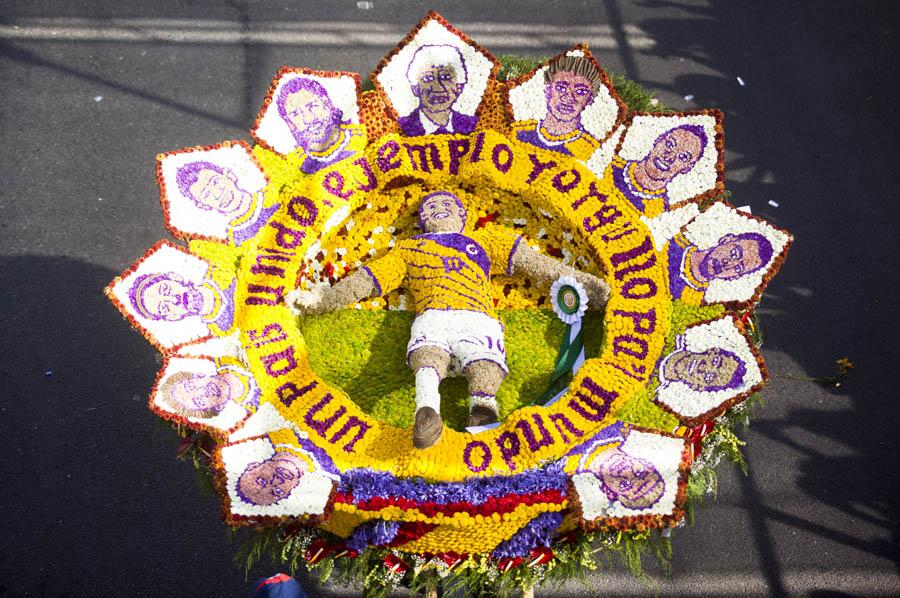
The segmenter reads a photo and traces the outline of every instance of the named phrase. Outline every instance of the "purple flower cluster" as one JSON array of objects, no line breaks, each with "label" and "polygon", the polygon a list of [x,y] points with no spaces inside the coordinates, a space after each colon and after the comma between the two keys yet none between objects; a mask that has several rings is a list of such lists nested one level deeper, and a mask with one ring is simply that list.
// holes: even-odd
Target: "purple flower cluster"
[{"label": "purple flower cluster", "polygon": [[475,505],[485,503],[489,498],[513,494],[527,494],[555,490],[565,493],[567,489],[567,477],[563,470],[563,461],[558,461],[549,465],[544,469],[538,469],[507,477],[477,478],[463,482],[430,483],[421,478],[398,478],[390,474],[362,468],[349,470],[343,474],[337,491],[346,494],[352,494],[355,500],[362,501],[378,497],[398,497],[423,502],[431,502],[442,504],[465,502]]},{"label": "purple flower cluster", "polygon": [[375,520],[364,523],[356,527],[347,541],[346,544],[349,549],[360,552],[371,546],[385,546],[389,544],[397,534],[401,524],[399,521],[395,521]]},{"label": "purple flower cluster", "polygon": [[299,445],[306,451],[313,455],[320,467],[327,472],[336,475],[341,475],[339,470],[335,466],[333,461],[324,449],[322,449],[306,438],[300,436],[295,432],[295,437]]},{"label": "purple flower cluster", "polygon": [[568,456],[586,453],[598,446],[622,441],[627,434],[627,428],[620,420],[615,423],[605,427],[596,434],[588,439],[572,448],[567,454]]},{"label": "purple flower cluster", "polygon": [[564,516],[558,512],[547,512],[537,516],[520,529],[508,540],[500,544],[491,554],[494,559],[521,557],[527,556],[533,548],[540,546],[549,547],[553,537],[553,533],[561,524]]}]

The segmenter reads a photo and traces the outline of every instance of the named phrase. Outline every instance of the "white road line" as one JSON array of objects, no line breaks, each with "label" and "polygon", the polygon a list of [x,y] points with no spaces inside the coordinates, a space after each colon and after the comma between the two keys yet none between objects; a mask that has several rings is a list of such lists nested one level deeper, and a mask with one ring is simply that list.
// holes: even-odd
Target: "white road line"
[{"label": "white road line", "polygon": [[[593,573],[582,582],[572,581],[557,585],[536,586],[534,594],[537,598],[564,596],[568,598],[593,598],[597,596],[630,596],[691,597],[704,598],[712,596],[768,597],[772,595],[767,579],[761,572],[714,572],[683,574],[676,573],[671,577],[655,577],[644,583],[625,573],[600,569],[597,573]],[[826,568],[787,570],[782,572],[781,578],[785,591],[791,595],[803,595],[815,592],[827,593],[838,592],[867,597],[896,596],[900,577],[886,564],[884,570]],[[359,586],[334,586],[330,584],[326,586],[331,596],[340,597],[360,596]],[[462,596],[461,591],[453,597]]]},{"label": "white road line", "polygon": [[[648,586],[625,573],[613,572],[592,575],[588,580],[589,589],[579,583],[571,582],[542,591],[540,587],[535,592],[536,596],[547,595],[564,595],[574,598],[602,595],[623,596],[645,596],[650,595],[688,597],[725,596],[771,596],[771,589],[765,575],[759,571],[742,572],[722,572],[682,573],[669,577],[658,577]],[[896,590],[900,585],[900,577],[886,564],[884,570],[876,570],[848,567],[844,568],[784,569],[780,576],[785,591],[791,595],[800,595],[815,592],[848,592],[854,595],[873,596],[896,596]]]},{"label": "white road line", "polygon": [[[97,20],[74,18],[34,18],[0,25],[0,39],[99,42],[233,44],[244,43],[303,46],[392,46],[405,36],[408,29],[395,23],[363,22],[253,22],[244,27],[234,21],[169,19],[109,19]],[[515,23],[470,22],[457,24],[458,28],[487,48],[556,48],[586,41],[594,49],[610,50],[618,48],[615,33],[609,25],[588,25],[562,26]],[[625,25],[623,31],[626,42],[631,49],[647,49],[655,46],[655,40],[635,25]]]}]

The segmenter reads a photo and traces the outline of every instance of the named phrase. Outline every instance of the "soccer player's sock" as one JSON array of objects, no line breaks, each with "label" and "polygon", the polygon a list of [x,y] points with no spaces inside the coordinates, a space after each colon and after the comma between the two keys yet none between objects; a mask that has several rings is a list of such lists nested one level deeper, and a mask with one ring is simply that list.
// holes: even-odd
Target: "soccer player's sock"
[{"label": "soccer player's sock", "polygon": [[430,407],[440,414],[440,399],[439,388],[440,378],[435,368],[426,366],[418,368],[415,373],[416,391],[416,411],[423,407]]},{"label": "soccer player's sock", "polygon": [[499,413],[499,409],[495,395],[491,395],[489,394],[476,392],[471,394],[470,399],[470,410],[477,406],[487,407],[495,413]]}]

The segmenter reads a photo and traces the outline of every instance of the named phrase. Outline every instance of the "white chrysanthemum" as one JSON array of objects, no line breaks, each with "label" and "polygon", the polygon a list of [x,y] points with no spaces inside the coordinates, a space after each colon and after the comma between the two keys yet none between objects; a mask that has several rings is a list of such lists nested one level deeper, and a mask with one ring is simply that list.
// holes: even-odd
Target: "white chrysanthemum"
[{"label": "white chrysanthemum", "polygon": [[240,359],[246,366],[247,362],[246,355],[240,340],[240,331],[236,330],[228,336],[214,337],[200,342],[192,343],[182,346],[175,354],[186,357],[232,357]]},{"label": "white chrysanthemum", "polygon": [[300,429],[296,424],[284,418],[271,403],[263,403],[243,424],[243,425],[228,437],[230,443],[248,439],[282,429],[290,429],[303,438],[308,438],[308,434]]},{"label": "white chrysanthemum", "polygon": [[609,139],[602,144],[590,157],[585,164],[598,178],[603,178],[606,169],[612,160],[616,148],[625,129],[625,125],[620,125],[612,134]]},{"label": "white chrysanthemum", "polygon": [[699,206],[695,203],[689,203],[665,212],[653,218],[648,218],[641,215],[641,219],[650,231],[653,238],[655,249],[662,252],[663,247],[675,236],[681,228],[691,220],[700,214]]}]

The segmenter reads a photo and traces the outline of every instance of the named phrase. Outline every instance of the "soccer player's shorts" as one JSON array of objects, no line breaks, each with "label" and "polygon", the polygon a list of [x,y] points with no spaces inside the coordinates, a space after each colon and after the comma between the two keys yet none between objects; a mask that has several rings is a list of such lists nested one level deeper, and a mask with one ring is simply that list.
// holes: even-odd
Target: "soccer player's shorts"
[{"label": "soccer player's shorts", "polygon": [[412,352],[422,347],[431,346],[441,348],[452,356],[448,376],[458,375],[467,366],[474,361],[485,360],[495,363],[508,373],[503,336],[503,326],[501,322],[483,313],[463,310],[427,310],[415,318],[411,328],[411,336],[407,349],[407,362]]}]

